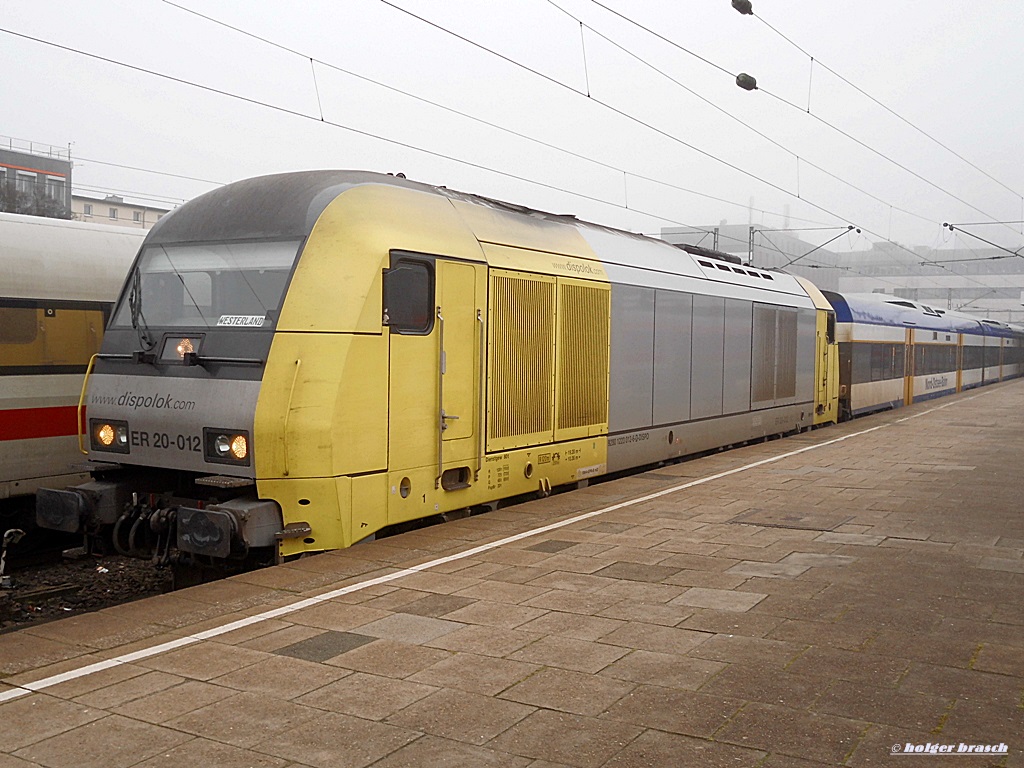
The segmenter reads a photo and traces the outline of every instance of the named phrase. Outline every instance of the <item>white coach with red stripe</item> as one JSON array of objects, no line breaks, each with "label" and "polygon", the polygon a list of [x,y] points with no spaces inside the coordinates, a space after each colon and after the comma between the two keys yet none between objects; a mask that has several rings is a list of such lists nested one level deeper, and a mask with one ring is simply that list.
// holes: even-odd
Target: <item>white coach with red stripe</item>
[{"label": "white coach with red stripe", "polygon": [[146,231],[0,212],[0,500],[34,494],[38,486],[64,486],[88,477],[74,467],[83,460],[78,448],[76,412],[84,374],[91,356],[99,350],[105,324],[132,260],[141,245]]}]

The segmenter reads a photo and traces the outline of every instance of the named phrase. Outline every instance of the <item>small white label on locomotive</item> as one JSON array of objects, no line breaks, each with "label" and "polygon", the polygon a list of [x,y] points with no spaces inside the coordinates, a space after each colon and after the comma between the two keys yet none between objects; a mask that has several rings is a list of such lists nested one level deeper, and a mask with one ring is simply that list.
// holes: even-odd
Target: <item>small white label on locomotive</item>
[{"label": "small white label on locomotive", "polygon": [[575,474],[577,480],[586,478],[602,474],[605,472],[605,464],[600,464],[578,469]]},{"label": "small white label on locomotive", "polygon": [[265,316],[223,315],[218,318],[217,326],[261,327],[262,327],[265,321]]}]

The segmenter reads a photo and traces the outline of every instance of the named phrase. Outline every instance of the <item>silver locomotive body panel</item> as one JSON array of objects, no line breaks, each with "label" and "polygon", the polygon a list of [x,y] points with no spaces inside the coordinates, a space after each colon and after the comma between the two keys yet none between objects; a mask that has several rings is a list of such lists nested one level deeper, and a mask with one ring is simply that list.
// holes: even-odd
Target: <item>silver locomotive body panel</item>
[{"label": "silver locomotive body panel", "polygon": [[[88,420],[112,420],[128,422],[129,444],[127,454],[91,449],[89,459],[213,474],[255,477],[253,443],[252,439],[256,407],[261,381],[247,380],[95,374],[89,378],[86,402]],[[249,436],[249,460],[245,466],[207,461],[204,452],[204,429],[227,431],[247,431]]]},{"label": "silver locomotive body panel", "polygon": [[763,410],[736,414],[668,426],[660,426],[617,434],[608,438],[608,472],[615,472],[694,454],[763,437],[791,432],[813,426],[813,409],[806,403]]},{"label": "silver locomotive body panel", "polygon": [[612,285],[611,313],[608,468],[615,471],[811,426],[813,415],[816,308],[799,283],[789,275],[708,262],[666,244],[634,240],[583,226],[581,231],[603,260]]}]

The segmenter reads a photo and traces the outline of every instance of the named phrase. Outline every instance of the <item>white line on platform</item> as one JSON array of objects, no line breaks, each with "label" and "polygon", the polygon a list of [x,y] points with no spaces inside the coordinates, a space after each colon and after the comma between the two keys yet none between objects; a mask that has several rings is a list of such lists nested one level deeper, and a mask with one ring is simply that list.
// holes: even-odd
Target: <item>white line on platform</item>
[{"label": "white line on platform", "polygon": [[33,682],[22,683],[0,693],[0,703],[121,665],[131,663],[226,634],[265,621],[287,615],[312,606],[377,585],[384,584],[515,542],[574,524],[610,512],[637,505],[745,471],[881,430],[895,423],[902,423],[987,394],[983,392],[929,409],[920,413],[823,442],[784,453],[658,491],[491,542],[451,555],[343,587],[217,627],[55,675]]}]

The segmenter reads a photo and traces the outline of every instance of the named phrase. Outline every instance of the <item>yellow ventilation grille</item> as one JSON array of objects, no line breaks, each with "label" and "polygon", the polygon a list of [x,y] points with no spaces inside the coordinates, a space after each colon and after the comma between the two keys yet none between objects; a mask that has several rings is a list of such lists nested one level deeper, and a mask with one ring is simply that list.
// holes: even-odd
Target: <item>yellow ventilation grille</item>
[{"label": "yellow ventilation grille", "polygon": [[558,376],[556,414],[558,432],[555,439],[569,439],[603,431],[607,423],[609,354],[609,308],[610,292],[606,286],[597,286],[560,279],[558,311]]},{"label": "yellow ventilation grille", "polygon": [[551,440],[553,435],[554,315],[555,278],[522,275],[494,271],[491,278],[490,317],[491,339],[489,416],[489,450],[502,450]]}]

